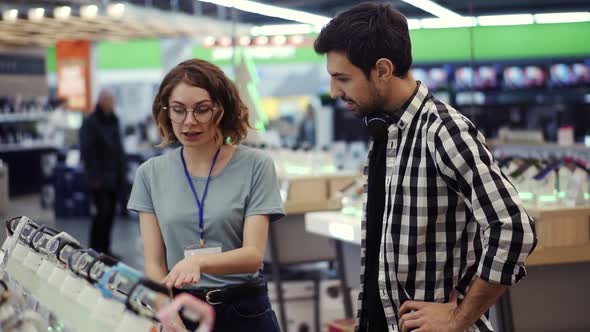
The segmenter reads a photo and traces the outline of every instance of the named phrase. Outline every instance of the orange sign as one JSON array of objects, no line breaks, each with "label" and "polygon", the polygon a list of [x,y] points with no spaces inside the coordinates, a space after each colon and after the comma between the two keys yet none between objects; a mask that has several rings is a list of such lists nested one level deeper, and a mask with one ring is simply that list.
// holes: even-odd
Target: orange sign
[{"label": "orange sign", "polygon": [[56,45],[56,55],[57,93],[60,98],[65,98],[68,102],[69,108],[87,112],[91,112],[91,79],[90,75],[91,57],[91,43],[88,41],[59,41]]}]

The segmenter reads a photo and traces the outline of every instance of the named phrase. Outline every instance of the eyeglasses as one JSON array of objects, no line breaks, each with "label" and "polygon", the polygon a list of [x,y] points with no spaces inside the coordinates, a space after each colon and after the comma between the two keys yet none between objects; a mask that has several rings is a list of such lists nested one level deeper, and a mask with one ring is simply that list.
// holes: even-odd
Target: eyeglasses
[{"label": "eyeglasses", "polygon": [[208,105],[201,105],[197,107],[192,109],[177,105],[169,106],[162,108],[168,112],[170,120],[176,123],[183,123],[186,119],[188,113],[191,112],[195,121],[203,124],[209,122],[213,118],[213,114],[216,109],[214,106]]}]

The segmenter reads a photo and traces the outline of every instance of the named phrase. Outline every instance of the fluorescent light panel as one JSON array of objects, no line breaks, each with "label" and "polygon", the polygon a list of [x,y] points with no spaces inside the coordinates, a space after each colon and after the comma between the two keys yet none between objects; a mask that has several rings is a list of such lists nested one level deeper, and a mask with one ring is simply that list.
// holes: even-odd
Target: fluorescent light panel
[{"label": "fluorescent light panel", "polygon": [[513,15],[501,15],[479,16],[478,19],[478,24],[482,26],[498,26],[521,25],[526,25],[534,23],[534,16],[531,14],[517,14]]},{"label": "fluorescent light panel", "polygon": [[429,29],[444,28],[449,28],[470,27],[475,26],[477,22],[474,17],[463,17],[461,18],[448,19],[438,18],[434,18],[424,19],[420,20],[421,26],[423,28]]},{"label": "fluorescent light panel", "polygon": [[259,3],[254,1],[244,0],[198,0],[198,1],[216,4],[221,6],[239,9],[239,10],[283,19],[318,26],[322,26],[329,22],[330,18],[325,16],[318,15],[296,10],[284,8],[276,6]]},{"label": "fluorescent light panel", "polygon": [[405,2],[423,10],[431,14],[440,18],[461,18],[461,15],[450,10],[442,6],[441,6],[434,2],[429,0],[402,0]]},{"label": "fluorescent light panel", "polygon": [[567,12],[565,13],[556,13],[538,14],[534,15],[535,22],[539,24],[558,23],[564,23],[581,22],[590,21],[590,12]]},{"label": "fluorescent light panel", "polygon": [[311,25],[307,24],[273,24],[271,25],[256,26],[251,29],[251,34],[255,36],[262,35],[281,35],[304,34],[309,34],[313,32],[320,32]]}]

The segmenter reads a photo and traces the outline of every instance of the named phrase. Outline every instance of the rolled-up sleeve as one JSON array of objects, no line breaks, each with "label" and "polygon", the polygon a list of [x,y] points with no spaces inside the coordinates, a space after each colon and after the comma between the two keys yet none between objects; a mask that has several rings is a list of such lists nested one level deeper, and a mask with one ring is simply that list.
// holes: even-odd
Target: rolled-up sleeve
[{"label": "rolled-up sleeve", "polygon": [[442,123],[435,138],[436,158],[437,167],[450,188],[463,196],[466,204],[471,210],[473,217],[480,225],[483,237],[483,252],[480,258],[477,274],[481,279],[494,284],[513,285],[526,275],[524,264],[526,259],[535,248],[537,241],[534,223],[524,208],[516,190],[494,161],[490,152],[484,143],[485,140],[470,121],[462,117],[458,119],[454,118]]}]

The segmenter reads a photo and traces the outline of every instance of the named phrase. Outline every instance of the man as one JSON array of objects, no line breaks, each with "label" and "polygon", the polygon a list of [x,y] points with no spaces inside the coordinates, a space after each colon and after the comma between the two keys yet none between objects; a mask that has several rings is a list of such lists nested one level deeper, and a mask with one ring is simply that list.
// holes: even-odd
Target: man
[{"label": "man", "polygon": [[125,155],[120,132],[119,121],[114,112],[114,97],[109,91],[101,91],[94,112],[86,118],[80,130],[80,144],[81,156],[96,209],[96,214],[93,220],[90,233],[90,247],[100,252],[111,254],[110,247],[111,231],[114,219],[118,192],[124,189],[125,173]]},{"label": "man", "polygon": [[537,244],[533,222],[523,208],[516,191],[494,162],[483,137],[470,121],[453,108],[433,97],[424,84],[415,81],[409,71],[412,62],[410,38],[406,18],[387,4],[363,3],[338,15],[323,28],[314,45],[316,53],[327,54],[327,69],[331,76],[331,93],[333,98],[341,98],[352,112],[365,119],[373,139],[365,172],[368,176],[367,197],[362,225],[361,276],[362,293],[359,297],[359,331],[492,331],[487,312],[508,286],[518,282],[525,274],[524,261]]}]

